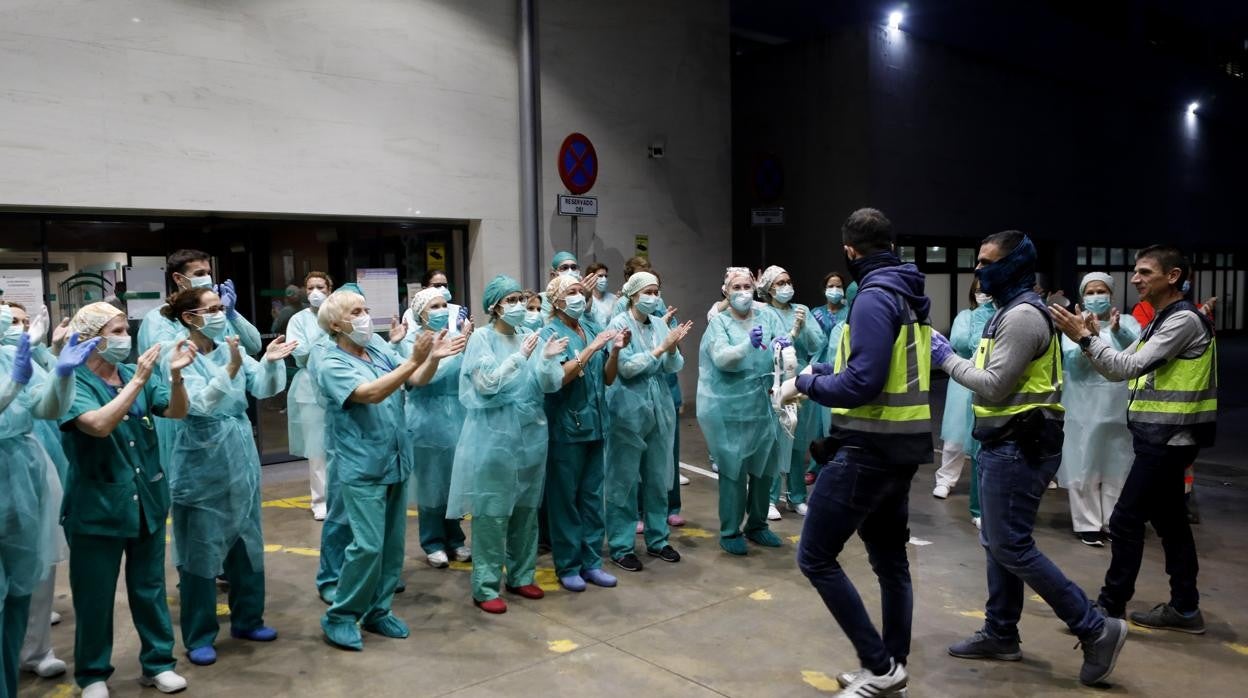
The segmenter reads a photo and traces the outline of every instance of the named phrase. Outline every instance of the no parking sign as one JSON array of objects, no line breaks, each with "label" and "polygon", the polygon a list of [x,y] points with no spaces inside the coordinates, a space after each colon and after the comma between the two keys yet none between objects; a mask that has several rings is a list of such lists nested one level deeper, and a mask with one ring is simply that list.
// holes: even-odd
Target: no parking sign
[{"label": "no parking sign", "polygon": [[559,150],[557,159],[558,171],[562,182],[571,194],[580,195],[589,191],[595,184],[598,171],[598,162],[596,152],[593,145],[586,136],[580,133],[572,133],[565,138]]}]

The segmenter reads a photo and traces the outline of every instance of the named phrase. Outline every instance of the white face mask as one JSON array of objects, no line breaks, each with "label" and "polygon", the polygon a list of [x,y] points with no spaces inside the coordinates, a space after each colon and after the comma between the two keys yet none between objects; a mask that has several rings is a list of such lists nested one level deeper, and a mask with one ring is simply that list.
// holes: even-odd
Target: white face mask
[{"label": "white face mask", "polygon": [[981,306],[986,304],[992,302],[993,299],[991,295],[987,294],[980,292],[982,293],[976,293],[975,296],[976,303]]},{"label": "white face mask", "polygon": [[372,321],[370,316],[366,314],[351,319],[352,329],[349,335],[350,340],[361,347],[367,346],[373,333],[372,328]]},{"label": "white face mask", "polygon": [[307,297],[310,305],[313,309],[318,309],[327,297],[327,294],[323,291],[319,289],[316,289],[308,293]]},{"label": "white face mask", "polygon": [[0,345],[13,346],[17,345],[24,330],[22,325],[17,323],[13,323],[6,328],[0,341]]},{"label": "white face mask", "polygon": [[207,288],[213,285],[212,277],[209,275],[205,275],[201,276],[195,276],[189,277],[190,288]]}]

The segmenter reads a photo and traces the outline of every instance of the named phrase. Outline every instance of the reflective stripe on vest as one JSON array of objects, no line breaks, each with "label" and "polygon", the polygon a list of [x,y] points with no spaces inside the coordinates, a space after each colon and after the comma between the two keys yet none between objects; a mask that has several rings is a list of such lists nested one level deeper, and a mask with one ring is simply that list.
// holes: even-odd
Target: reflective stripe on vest
[{"label": "reflective stripe on vest", "polygon": [[[831,424],[841,429],[879,434],[908,434],[931,433],[931,414],[929,401],[931,358],[931,325],[917,321],[912,310],[910,322],[901,327],[892,349],[887,379],[883,391],[870,402],[856,408],[831,408]],[[845,368],[850,352],[851,327],[847,321],[843,329],[834,365],[834,373],[840,374]]]},{"label": "reflective stripe on vest", "polygon": [[[1052,418],[1059,418],[1064,412],[1061,402],[1062,371],[1061,347],[1059,336],[1055,332],[1051,337],[1048,349],[1039,357],[1030,361],[1012,392],[1000,401],[990,401],[975,393],[972,400],[976,428],[996,428],[1004,426],[1016,416],[1039,408]],[[988,364],[995,343],[995,331],[993,335],[981,338],[976,354],[975,367],[981,370]],[[995,317],[991,329],[995,329]]]},{"label": "reflective stripe on vest", "polygon": [[[1192,359],[1174,358],[1152,372],[1131,380],[1129,386],[1132,392],[1128,410],[1128,422],[1182,426],[1215,422],[1217,407],[1217,379],[1216,338],[1211,337],[1205,351],[1198,357]],[[1137,352],[1146,344],[1147,340],[1141,340],[1136,347]]]}]

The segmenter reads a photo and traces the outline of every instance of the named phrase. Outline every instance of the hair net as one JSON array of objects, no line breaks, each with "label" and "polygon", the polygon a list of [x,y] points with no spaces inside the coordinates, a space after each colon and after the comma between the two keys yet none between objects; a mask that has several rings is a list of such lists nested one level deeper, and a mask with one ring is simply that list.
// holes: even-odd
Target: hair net
[{"label": "hair net", "polygon": [[558,270],[559,265],[567,261],[577,262],[576,257],[571,252],[565,251],[560,251],[553,256],[551,262],[551,268]]},{"label": "hair net", "polygon": [[520,292],[522,288],[518,281],[509,276],[500,274],[494,277],[486,286],[483,293],[483,308],[487,313],[491,312],[494,306],[505,297],[512,293]]},{"label": "hair net", "polygon": [[552,304],[556,301],[564,297],[571,286],[580,284],[580,280],[573,277],[563,275],[559,275],[552,279],[548,284],[546,291],[546,298]]},{"label": "hair net", "polygon": [[754,280],[753,276],[749,269],[744,267],[728,267],[726,270],[722,290],[726,293],[733,277],[743,275],[749,278],[752,284]]},{"label": "hair net", "polygon": [[431,301],[438,298],[444,298],[441,289],[437,287],[429,287],[421,290],[415,294],[410,304],[412,313],[418,323],[420,322],[422,313]]},{"label": "hair net", "polygon": [[772,286],[780,275],[787,273],[787,270],[777,265],[771,265],[764,270],[758,281],[759,289],[765,293],[769,293]]},{"label": "hair net", "polygon": [[362,297],[366,297],[361,287],[356,282],[349,282],[338,288],[335,292],[349,292],[354,293]]},{"label": "hair net", "polygon": [[80,339],[84,341],[96,337],[104,326],[113,318],[123,314],[121,310],[108,303],[96,302],[87,305],[79,310],[72,319],[70,325],[70,330],[79,334]]},{"label": "hair net", "polygon": [[1079,285],[1079,295],[1083,297],[1087,285],[1093,281],[1099,281],[1104,283],[1109,288],[1111,295],[1114,290],[1114,284],[1111,276],[1103,272],[1090,272],[1084,276]]},{"label": "hair net", "polygon": [[659,281],[655,275],[649,272],[639,271],[630,276],[623,286],[622,293],[625,297],[631,298],[637,294],[641,289],[651,285],[658,285]]}]

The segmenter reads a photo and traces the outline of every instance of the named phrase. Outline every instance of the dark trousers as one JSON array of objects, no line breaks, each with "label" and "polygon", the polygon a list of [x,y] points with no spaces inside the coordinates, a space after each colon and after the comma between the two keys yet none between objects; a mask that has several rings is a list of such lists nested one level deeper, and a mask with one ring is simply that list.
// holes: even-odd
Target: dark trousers
[{"label": "dark trousers", "polygon": [[[904,664],[910,651],[913,598],[906,546],[909,539],[908,516],[908,492],[916,467],[890,465],[857,448],[842,448],[828,465],[821,468],[809,500],[798,549],[797,562],[855,648],[862,666],[880,675],[890,670],[890,658]],[[837,559],[846,542],[856,531],[862,540],[881,589],[883,636],[876,630],[859,595]]]},{"label": "dark trousers", "polygon": [[1180,612],[1189,613],[1197,610],[1199,601],[1197,586],[1198,560],[1184,501],[1184,479],[1186,466],[1193,462],[1199,450],[1197,446],[1160,446],[1143,443],[1137,439],[1134,446],[1135,459],[1109,523],[1112,557],[1099,598],[1100,605],[1110,614],[1121,616],[1133,596],[1143,554],[1145,526],[1151,522],[1162,543],[1171,591],[1170,605]]}]

